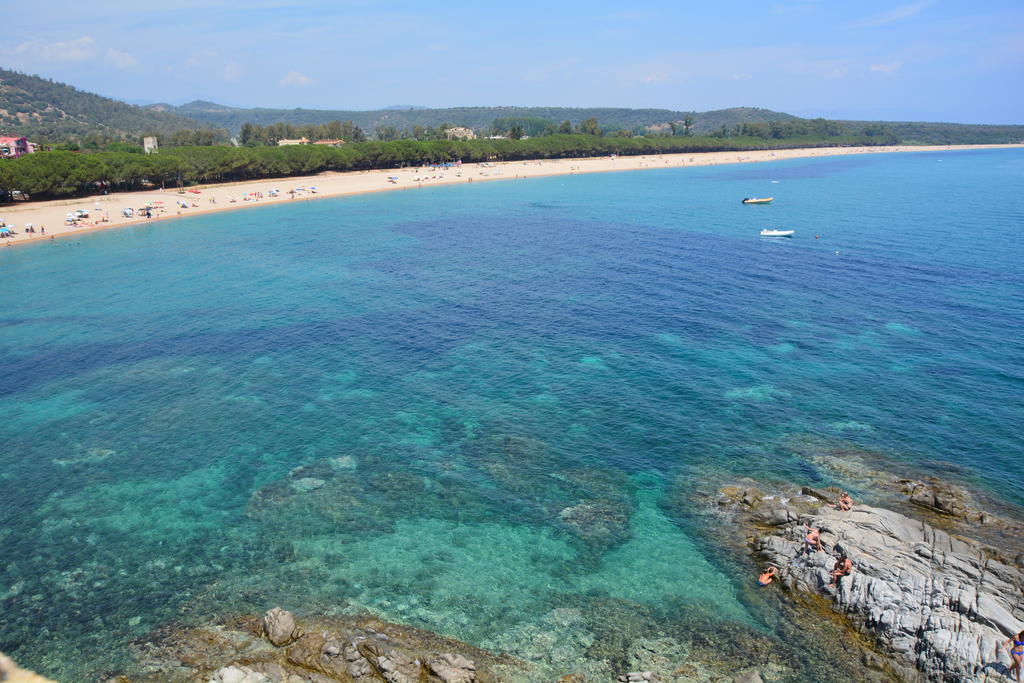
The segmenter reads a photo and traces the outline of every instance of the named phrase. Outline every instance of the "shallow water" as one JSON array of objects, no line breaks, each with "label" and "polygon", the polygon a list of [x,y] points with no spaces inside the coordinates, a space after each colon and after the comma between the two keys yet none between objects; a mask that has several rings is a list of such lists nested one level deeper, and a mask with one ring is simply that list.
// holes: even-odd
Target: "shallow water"
[{"label": "shallow water", "polygon": [[[1015,503],[1024,478],[1020,424],[1024,423],[1024,305],[1022,299],[1024,152],[997,150],[848,157],[483,183],[267,207],[132,228],[0,252],[5,294],[0,301],[0,520],[0,599],[4,612],[0,649],[62,681],[132,669],[125,644],[169,618],[197,621],[234,609],[369,611],[533,660],[537,629],[590,634],[544,658],[555,671],[614,652],[599,623],[610,604],[637,616],[636,637],[677,631],[694,622],[727,640],[738,631],[775,639],[795,678],[812,677],[815,665],[788,651],[767,609],[748,595],[747,579],[707,543],[714,530],[688,528],[686,510],[665,511],[665,490],[710,472],[829,483],[798,443],[849,443],[910,467],[941,468]],[[757,237],[768,226],[797,229],[791,241]],[[742,206],[740,197],[768,194],[778,198],[771,206]],[[583,621],[555,624],[566,605],[579,610]]]}]

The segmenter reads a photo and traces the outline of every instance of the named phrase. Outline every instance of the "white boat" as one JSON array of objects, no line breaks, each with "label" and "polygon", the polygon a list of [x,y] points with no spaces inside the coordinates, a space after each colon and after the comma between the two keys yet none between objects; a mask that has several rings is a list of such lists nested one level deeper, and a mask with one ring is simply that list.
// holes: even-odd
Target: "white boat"
[{"label": "white boat", "polygon": [[784,230],[764,229],[760,231],[760,236],[775,237],[792,237],[796,230]]}]

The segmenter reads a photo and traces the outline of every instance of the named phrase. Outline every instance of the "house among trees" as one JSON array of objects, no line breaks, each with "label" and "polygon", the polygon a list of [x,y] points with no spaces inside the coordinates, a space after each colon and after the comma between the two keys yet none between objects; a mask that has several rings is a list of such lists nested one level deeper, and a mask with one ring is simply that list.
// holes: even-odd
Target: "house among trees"
[{"label": "house among trees", "polygon": [[35,152],[35,145],[29,142],[25,136],[20,137],[0,137],[0,158],[17,158]]},{"label": "house among trees", "polygon": [[456,127],[448,127],[445,131],[448,140],[456,139],[465,140],[469,140],[476,139],[476,134],[472,129],[465,127],[454,126]]},{"label": "house among trees", "polygon": [[147,136],[143,138],[143,142],[144,152],[147,154],[156,153],[158,150],[158,144],[156,136]]},{"label": "house among trees", "polygon": [[277,143],[278,147],[279,146],[306,145],[310,144],[310,139],[303,137],[298,139],[279,139]]},{"label": "house among trees", "polygon": [[345,140],[341,139],[321,139],[312,144],[323,145],[335,147],[339,147],[340,145],[345,144]]}]

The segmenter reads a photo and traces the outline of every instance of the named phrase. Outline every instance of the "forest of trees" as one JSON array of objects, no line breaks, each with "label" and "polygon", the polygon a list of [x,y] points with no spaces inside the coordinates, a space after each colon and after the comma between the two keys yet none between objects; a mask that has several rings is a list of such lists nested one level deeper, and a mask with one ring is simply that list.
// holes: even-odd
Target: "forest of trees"
[{"label": "forest of trees", "polygon": [[13,71],[0,69],[0,129],[7,135],[14,134],[23,135],[44,146],[74,141],[88,148],[97,148],[116,141],[131,141],[143,135],[160,135],[170,146],[173,137],[200,128],[216,131],[217,142],[227,141],[228,135],[225,129],[207,125],[176,114],[145,109],[115,100],[79,90],[68,85]]},{"label": "forest of trees", "polygon": [[[101,184],[112,190],[138,190],[155,186],[176,187],[199,183],[225,182],[249,179],[309,175],[324,171],[344,171],[403,167],[458,160],[467,162],[633,155],[816,146],[885,144],[884,136],[850,135],[812,138],[772,139],[748,136],[714,137],[672,135],[640,136],[569,134],[558,133],[526,139],[424,140],[364,141],[335,147],[310,145],[237,147],[224,145],[190,146],[163,149],[157,154],[141,154],[130,147],[91,153],[64,151],[43,152],[0,161],[0,191],[20,190],[36,200],[95,192]],[[587,128],[598,127],[596,120]]]}]

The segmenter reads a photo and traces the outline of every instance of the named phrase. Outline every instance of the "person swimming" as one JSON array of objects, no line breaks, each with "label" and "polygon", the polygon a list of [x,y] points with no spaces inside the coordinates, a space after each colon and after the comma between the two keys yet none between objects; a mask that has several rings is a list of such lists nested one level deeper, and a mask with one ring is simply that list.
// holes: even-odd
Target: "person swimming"
[{"label": "person swimming", "polygon": [[1010,654],[1012,663],[1007,674],[1012,674],[1016,671],[1016,680],[1020,683],[1022,674],[1022,661],[1024,661],[1024,629],[1015,636],[1008,639],[1002,643],[996,645],[995,655],[998,659],[1000,646],[1008,649]]},{"label": "person swimming", "polygon": [[758,584],[761,586],[766,586],[770,584],[777,575],[778,571],[775,566],[769,565],[764,568],[758,579]]}]

